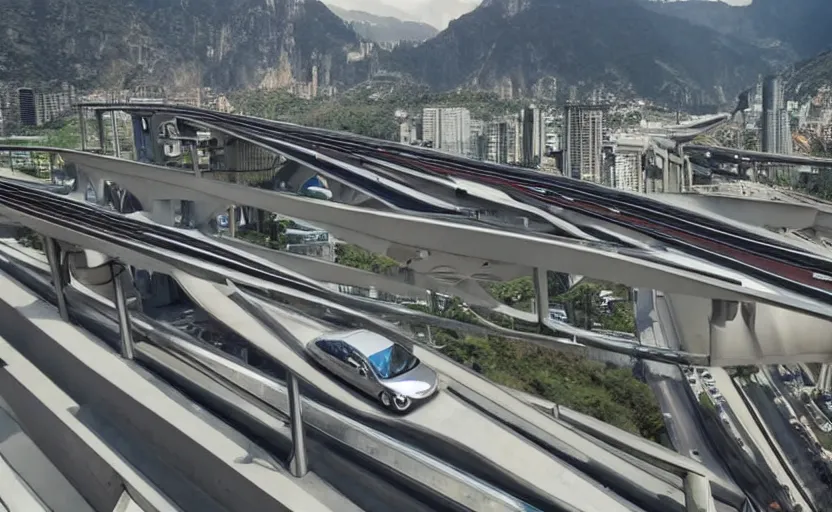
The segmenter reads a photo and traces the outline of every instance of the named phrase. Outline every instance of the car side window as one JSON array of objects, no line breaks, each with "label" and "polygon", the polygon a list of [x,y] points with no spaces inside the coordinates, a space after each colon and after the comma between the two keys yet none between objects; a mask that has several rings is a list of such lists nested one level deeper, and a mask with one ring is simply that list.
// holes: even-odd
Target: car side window
[{"label": "car side window", "polygon": [[335,354],[332,346],[333,342],[329,340],[318,340],[316,343],[317,347],[326,353],[330,355],[335,356]]},{"label": "car side window", "polygon": [[337,346],[336,357],[343,362],[347,363],[352,353],[352,348],[346,343],[342,341],[338,341]]},{"label": "car side window", "polygon": [[345,363],[351,354],[351,347],[342,341],[336,340],[319,340],[316,344],[320,349],[335,358]]}]

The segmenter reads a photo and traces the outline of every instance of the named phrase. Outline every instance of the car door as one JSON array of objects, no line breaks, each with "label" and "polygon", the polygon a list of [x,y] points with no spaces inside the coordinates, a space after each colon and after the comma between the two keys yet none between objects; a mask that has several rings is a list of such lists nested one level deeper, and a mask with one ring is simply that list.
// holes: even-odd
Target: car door
[{"label": "car door", "polygon": [[320,349],[322,362],[331,373],[340,378],[345,379],[349,379],[345,367],[343,348],[344,344],[339,340],[320,340],[316,342],[317,349]]},{"label": "car door", "polygon": [[349,356],[347,361],[351,371],[353,372],[353,381],[355,385],[370,395],[376,395],[381,389],[374,373],[365,357],[356,350],[351,348]]}]

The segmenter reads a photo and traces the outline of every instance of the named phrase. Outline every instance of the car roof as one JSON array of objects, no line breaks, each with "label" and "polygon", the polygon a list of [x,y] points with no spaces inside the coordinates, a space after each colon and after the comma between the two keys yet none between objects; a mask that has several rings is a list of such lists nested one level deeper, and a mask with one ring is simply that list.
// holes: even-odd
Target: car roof
[{"label": "car roof", "polygon": [[371,331],[364,329],[355,330],[331,333],[321,336],[317,339],[338,340],[346,342],[365,356],[369,356],[391,347],[394,343],[387,338]]}]

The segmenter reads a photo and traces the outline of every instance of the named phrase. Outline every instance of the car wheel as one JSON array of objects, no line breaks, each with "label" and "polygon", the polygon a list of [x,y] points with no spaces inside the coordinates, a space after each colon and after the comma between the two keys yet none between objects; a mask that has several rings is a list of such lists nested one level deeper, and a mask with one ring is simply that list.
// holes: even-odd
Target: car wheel
[{"label": "car wheel", "polygon": [[397,412],[404,412],[409,409],[411,404],[411,400],[407,397],[398,396],[393,399],[393,404]]}]

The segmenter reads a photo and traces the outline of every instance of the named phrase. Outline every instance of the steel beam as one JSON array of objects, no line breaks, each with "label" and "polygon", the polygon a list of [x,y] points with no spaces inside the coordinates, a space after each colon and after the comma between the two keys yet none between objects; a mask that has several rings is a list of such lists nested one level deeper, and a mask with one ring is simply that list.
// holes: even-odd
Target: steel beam
[{"label": "steel beam", "polygon": [[134,350],[132,334],[132,328],[126,301],[126,297],[122,281],[121,274],[127,270],[123,265],[114,262],[110,264],[114,290],[114,301],[118,316],[121,345],[121,354],[124,359],[133,359],[134,355]]},{"label": "steel beam", "polygon": [[302,414],[302,402],[298,379],[293,373],[288,373],[287,378],[287,387],[289,402],[291,429],[293,447],[289,462],[290,470],[292,475],[299,478],[304,476],[308,471],[308,464]]}]

